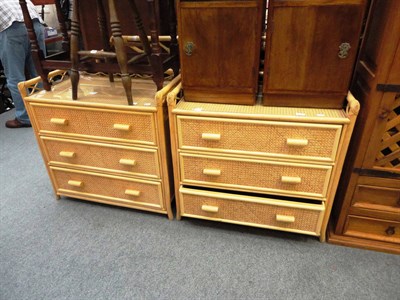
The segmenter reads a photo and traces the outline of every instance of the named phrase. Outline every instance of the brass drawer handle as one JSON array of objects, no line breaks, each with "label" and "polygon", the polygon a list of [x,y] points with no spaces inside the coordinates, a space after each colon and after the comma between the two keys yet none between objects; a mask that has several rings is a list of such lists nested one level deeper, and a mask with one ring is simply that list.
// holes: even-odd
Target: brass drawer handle
[{"label": "brass drawer handle", "polygon": [[184,52],[187,56],[191,56],[192,55],[195,48],[195,44],[193,42],[189,41],[187,42],[185,42],[184,47]]},{"label": "brass drawer handle", "polygon": [[395,234],[396,233],[395,231],[395,227],[393,226],[389,226],[385,231],[386,234],[390,236]]},{"label": "brass drawer handle", "polygon": [[119,161],[120,164],[130,166],[135,166],[136,164],[136,160],[129,159],[125,159],[121,158]]},{"label": "brass drawer handle", "polygon": [[202,205],[201,208],[202,210],[206,212],[217,213],[219,209],[219,207],[217,206],[206,205]]},{"label": "brass drawer handle", "polygon": [[349,43],[345,42],[341,44],[340,43],[339,48],[338,57],[342,59],[344,59],[348,57],[349,51],[351,49],[351,45]]},{"label": "brass drawer handle", "polygon": [[217,169],[203,169],[203,173],[204,175],[215,176],[220,176],[221,174],[221,170]]},{"label": "brass drawer handle", "polygon": [[83,183],[82,181],[70,180],[68,181],[68,185],[70,185],[76,187],[83,187]]},{"label": "brass drawer handle", "polygon": [[282,176],[281,177],[281,181],[282,183],[297,184],[301,183],[301,177]]},{"label": "brass drawer handle", "polygon": [[130,131],[131,129],[131,125],[127,124],[114,124],[113,127],[114,129],[124,131]]},{"label": "brass drawer handle", "polygon": [[295,217],[293,216],[281,215],[277,214],[276,217],[276,221],[280,222],[289,223],[294,223],[295,221]]},{"label": "brass drawer handle", "polygon": [[286,140],[286,144],[289,146],[297,146],[301,147],[309,145],[308,144],[308,140],[306,139],[293,139],[289,138]]},{"label": "brass drawer handle", "polygon": [[125,192],[126,195],[133,196],[137,197],[140,196],[141,192],[137,190],[126,189]]},{"label": "brass drawer handle", "polygon": [[207,133],[202,133],[201,137],[203,140],[218,141],[221,139],[221,134]]},{"label": "brass drawer handle", "polygon": [[60,153],[59,151],[59,156],[67,158],[73,158],[77,155],[76,154],[75,152],[67,151],[61,151]]},{"label": "brass drawer handle", "polygon": [[52,118],[51,117],[50,122],[57,125],[68,125],[68,121],[67,119],[59,118]]}]

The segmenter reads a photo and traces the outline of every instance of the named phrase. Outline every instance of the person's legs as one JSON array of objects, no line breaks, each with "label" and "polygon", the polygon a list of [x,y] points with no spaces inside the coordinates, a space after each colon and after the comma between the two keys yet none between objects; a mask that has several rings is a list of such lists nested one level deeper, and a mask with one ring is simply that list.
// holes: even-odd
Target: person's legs
[{"label": "person's legs", "polygon": [[31,124],[21,96],[17,86],[19,82],[26,80],[25,73],[25,64],[27,55],[30,54],[30,45],[26,29],[24,23],[14,22],[10,27],[0,33],[0,58],[2,62],[4,70],[7,80],[7,84],[12,96],[14,102],[16,119],[23,124]]}]

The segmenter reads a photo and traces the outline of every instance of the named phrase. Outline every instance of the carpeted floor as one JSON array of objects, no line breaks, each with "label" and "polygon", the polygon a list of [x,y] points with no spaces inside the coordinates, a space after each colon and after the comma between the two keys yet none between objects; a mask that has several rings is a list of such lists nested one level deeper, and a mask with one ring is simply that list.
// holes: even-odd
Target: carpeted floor
[{"label": "carpeted floor", "polygon": [[5,121],[14,117],[14,110],[0,115],[0,153],[1,157],[0,202],[1,207],[0,242],[0,300],[26,299],[254,299],[400,299],[400,256],[321,243],[314,237],[226,224],[189,219],[169,221],[166,216],[70,199],[56,200],[31,128],[17,129],[4,128]]}]

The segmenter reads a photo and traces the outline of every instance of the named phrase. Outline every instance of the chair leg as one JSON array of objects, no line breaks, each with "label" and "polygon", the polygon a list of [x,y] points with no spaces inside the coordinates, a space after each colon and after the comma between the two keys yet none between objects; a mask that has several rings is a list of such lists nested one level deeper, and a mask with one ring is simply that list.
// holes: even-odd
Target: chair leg
[{"label": "chair leg", "polygon": [[162,64],[161,53],[161,48],[159,44],[158,27],[157,21],[158,19],[157,12],[154,0],[147,0],[148,4],[149,11],[151,14],[149,22],[150,24],[151,48],[151,66],[153,70],[153,80],[157,86],[157,90],[162,89],[164,80],[163,68]]},{"label": "chair leg", "polygon": [[123,87],[124,87],[127,99],[129,105],[133,105],[132,93],[131,89],[132,83],[130,77],[128,73],[127,56],[125,50],[125,46],[122,37],[121,27],[117,15],[114,0],[109,0],[108,3],[109,4],[110,22],[112,34],[114,40],[114,44],[116,52],[117,60],[121,71],[122,81]]},{"label": "chair leg", "polygon": [[175,5],[174,0],[170,0],[169,3],[169,23],[171,40],[170,43],[170,56],[173,57],[173,62],[172,67],[174,75],[176,77],[179,73],[179,54],[177,37],[176,26],[177,25],[176,20]]},{"label": "chair leg", "polygon": [[31,52],[35,67],[38,73],[42,80],[43,84],[43,88],[48,91],[51,91],[51,86],[48,80],[48,71],[43,68],[41,63],[45,58],[42,50],[40,49],[37,38],[34,28],[33,22],[29,14],[28,8],[25,0],[20,0],[19,3],[23,14],[24,22],[26,26],[31,46]]},{"label": "chair leg", "polygon": [[79,81],[79,73],[78,69],[79,61],[79,53],[78,55],[79,47],[79,34],[80,30],[79,17],[79,0],[74,0],[73,7],[74,7],[73,12],[73,16],[71,22],[71,42],[70,46],[71,46],[70,52],[71,62],[71,68],[70,77],[72,89],[72,99],[77,100],[78,87]]},{"label": "chair leg", "polygon": [[[98,23],[102,39],[103,47],[104,51],[110,51],[111,49],[108,37],[109,37],[107,28],[106,23],[106,16],[102,0],[97,0],[97,11]],[[114,82],[114,78],[112,72],[108,73],[109,79],[110,82]],[[107,62],[110,60],[106,58],[105,57],[105,61]]]}]

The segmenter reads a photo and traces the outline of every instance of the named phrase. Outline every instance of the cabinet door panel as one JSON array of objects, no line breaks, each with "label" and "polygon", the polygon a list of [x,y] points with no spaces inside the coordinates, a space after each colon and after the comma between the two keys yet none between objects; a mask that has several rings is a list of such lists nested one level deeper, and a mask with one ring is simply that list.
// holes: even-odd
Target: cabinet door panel
[{"label": "cabinet door panel", "polygon": [[[259,60],[259,51],[261,39],[261,6],[259,2],[253,1],[220,1],[216,2],[181,2],[179,9],[179,28],[181,59],[181,70],[183,87],[185,91],[204,91],[204,96],[216,93],[228,95],[243,94],[255,94],[257,86],[257,79]],[[191,53],[189,48],[192,42]]]},{"label": "cabinet door panel", "polygon": [[[338,97],[338,101],[342,102],[347,91],[351,76],[359,42],[359,37],[364,9],[364,1],[360,0],[358,5],[354,0],[349,6],[341,1],[333,3],[298,1],[272,2],[268,23],[268,44],[266,53],[264,93],[281,94],[296,94],[311,95],[330,94]],[[346,50],[346,43],[350,44],[350,49]]]}]

